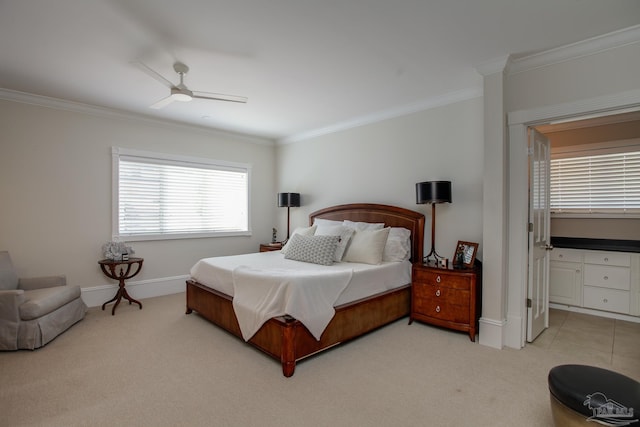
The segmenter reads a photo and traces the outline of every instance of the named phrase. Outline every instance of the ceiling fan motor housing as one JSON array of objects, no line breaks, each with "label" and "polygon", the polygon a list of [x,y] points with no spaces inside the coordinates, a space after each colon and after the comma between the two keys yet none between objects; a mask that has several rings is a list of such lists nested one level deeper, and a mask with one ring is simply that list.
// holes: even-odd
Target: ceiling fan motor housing
[{"label": "ceiling fan motor housing", "polygon": [[193,92],[188,89],[185,87],[183,87],[176,86],[171,88],[171,96],[174,100],[179,101],[186,102],[191,101],[193,97]]},{"label": "ceiling fan motor housing", "polygon": [[183,81],[185,74],[189,71],[189,67],[179,61],[174,64],[174,70],[179,74],[180,78],[180,83],[177,85],[171,88],[171,96],[174,100],[183,102],[187,102],[193,100],[193,93],[186,86]]}]

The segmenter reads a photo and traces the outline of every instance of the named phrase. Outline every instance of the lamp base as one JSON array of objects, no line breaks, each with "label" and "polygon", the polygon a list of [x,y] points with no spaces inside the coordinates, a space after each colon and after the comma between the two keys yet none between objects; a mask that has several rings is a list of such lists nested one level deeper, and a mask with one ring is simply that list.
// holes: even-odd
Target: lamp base
[{"label": "lamp base", "polygon": [[440,256],[436,251],[434,247],[432,247],[430,252],[423,258],[423,262],[428,263],[431,259],[433,256],[433,261],[437,264],[439,260],[444,259],[444,257]]}]

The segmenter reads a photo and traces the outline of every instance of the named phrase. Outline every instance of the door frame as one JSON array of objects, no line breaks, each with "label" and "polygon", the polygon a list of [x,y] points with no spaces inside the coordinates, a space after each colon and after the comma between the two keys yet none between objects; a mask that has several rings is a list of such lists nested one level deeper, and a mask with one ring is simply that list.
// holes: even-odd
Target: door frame
[{"label": "door frame", "polygon": [[507,278],[507,317],[506,328],[503,335],[505,345],[512,348],[521,348],[525,346],[527,313],[526,303],[528,280],[528,218],[529,214],[528,185],[528,147],[527,128],[542,124],[589,115],[609,115],[618,113],[622,110],[640,110],[640,89],[621,93],[557,105],[527,110],[514,111],[507,114],[509,162],[507,183],[508,187],[508,229]]}]

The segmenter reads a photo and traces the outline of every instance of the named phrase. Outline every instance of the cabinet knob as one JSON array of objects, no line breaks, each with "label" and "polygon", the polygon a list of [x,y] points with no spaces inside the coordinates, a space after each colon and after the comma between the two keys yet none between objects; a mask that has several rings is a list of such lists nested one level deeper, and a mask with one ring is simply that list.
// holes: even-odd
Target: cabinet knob
[{"label": "cabinet knob", "polygon": [[608,262],[608,257],[605,257],[604,260],[606,262]]},{"label": "cabinet knob", "polygon": [[579,275],[580,271],[579,268],[578,270],[577,268],[576,273],[578,273]]},{"label": "cabinet knob", "polygon": [[606,299],[603,299],[603,302],[606,303],[608,302],[608,299],[604,298]]},{"label": "cabinet knob", "polygon": [[563,258],[563,255],[561,254],[558,255],[559,258]]},{"label": "cabinet knob", "polygon": [[441,294],[441,293],[440,289],[438,289],[435,294],[438,298]]},{"label": "cabinet knob", "polygon": [[603,278],[604,280],[608,280],[608,276],[604,276]]},{"label": "cabinet knob", "polygon": [[437,306],[436,308],[436,312],[439,313],[441,311],[440,306]]},{"label": "cabinet knob", "polygon": [[438,275],[436,279],[436,282],[439,283],[441,282],[441,277]]}]

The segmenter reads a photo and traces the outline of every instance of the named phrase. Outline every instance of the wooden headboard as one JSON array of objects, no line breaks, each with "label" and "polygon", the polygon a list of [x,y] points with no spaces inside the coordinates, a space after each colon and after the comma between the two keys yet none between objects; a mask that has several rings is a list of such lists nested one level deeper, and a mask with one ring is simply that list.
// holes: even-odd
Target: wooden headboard
[{"label": "wooden headboard", "polygon": [[403,227],[411,231],[412,252],[411,261],[416,262],[423,259],[425,217],[421,213],[398,207],[378,204],[359,203],[357,204],[349,204],[339,205],[322,209],[311,213],[309,217],[311,226],[316,218],[339,221],[346,220],[350,220],[356,222],[383,223],[389,227]]}]

